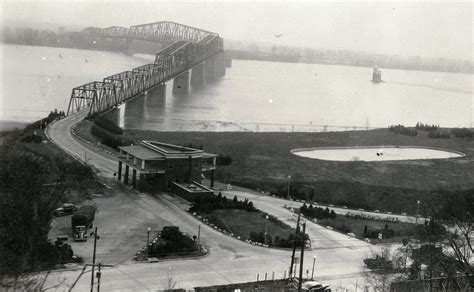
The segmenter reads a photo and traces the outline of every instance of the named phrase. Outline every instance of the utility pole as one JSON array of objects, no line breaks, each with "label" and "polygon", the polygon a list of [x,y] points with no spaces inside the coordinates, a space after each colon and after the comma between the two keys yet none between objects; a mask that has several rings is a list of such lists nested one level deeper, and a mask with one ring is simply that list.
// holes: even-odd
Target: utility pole
[{"label": "utility pole", "polygon": [[[291,279],[293,275],[293,271],[294,261],[296,249],[296,242],[294,238],[293,241],[293,248],[292,252],[291,261],[289,272],[289,278]],[[299,235],[298,234],[300,218],[300,214],[298,214],[297,224],[296,229],[295,236]]]},{"label": "utility pole", "polygon": [[200,244],[200,236],[201,226],[199,223],[198,229],[198,233],[197,240],[198,244]]},{"label": "utility pole", "polygon": [[305,232],[306,222],[303,222],[303,229],[302,238],[301,249],[300,266],[299,279],[298,288],[298,292],[301,292],[302,286],[303,267],[304,258],[305,240]]},{"label": "utility pole", "polygon": [[96,251],[97,235],[97,227],[95,227],[94,234],[94,240],[93,257],[92,267],[91,280],[91,284],[90,291],[93,292],[94,278],[94,271],[96,255]]},{"label": "utility pole", "polygon": [[98,266],[98,271],[96,276],[97,276],[98,281],[97,288],[97,292],[100,292],[100,287],[101,271],[101,263],[99,263]]}]

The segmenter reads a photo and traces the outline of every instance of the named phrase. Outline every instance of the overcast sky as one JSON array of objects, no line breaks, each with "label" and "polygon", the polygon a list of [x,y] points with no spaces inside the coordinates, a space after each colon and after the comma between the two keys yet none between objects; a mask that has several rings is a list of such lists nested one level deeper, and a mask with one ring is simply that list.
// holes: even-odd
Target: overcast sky
[{"label": "overcast sky", "polygon": [[[414,55],[472,60],[473,26],[473,5],[470,1],[453,3],[448,1],[411,3],[407,2],[339,2],[335,3],[318,1],[296,2],[273,1],[256,3],[239,1],[225,2],[201,2],[124,1],[86,0],[69,2],[55,1],[33,1],[2,2],[2,17],[6,24],[13,22],[63,25],[68,28],[89,26],[106,27],[115,25],[129,27],[133,25],[158,21],[173,21],[201,28],[219,33],[225,39],[270,42],[277,44],[301,47],[359,50],[378,53],[395,54],[407,56]],[[283,34],[279,39],[274,34]]]}]

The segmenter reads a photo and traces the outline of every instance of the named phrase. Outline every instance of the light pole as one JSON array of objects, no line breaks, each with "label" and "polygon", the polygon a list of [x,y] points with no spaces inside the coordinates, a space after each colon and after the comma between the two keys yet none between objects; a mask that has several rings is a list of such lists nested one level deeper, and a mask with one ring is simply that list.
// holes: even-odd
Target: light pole
[{"label": "light pole", "polygon": [[290,199],[290,185],[291,175],[288,175],[287,178],[288,178],[288,182],[287,195],[287,199]]},{"label": "light pole", "polygon": [[151,228],[149,226],[147,229],[147,248],[146,246],[147,250],[147,260],[149,257],[149,240]]},{"label": "light pole", "polygon": [[418,222],[419,214],[419,210],[420,200],[417,201],[417,205],[416,220],[416,225]]},{"label": "light pole", "polygon": [[265,227],[264,240],[264,244],[267,245],[267,222],[269,218],[268,213],[265,218],[266,219],[265,222]]},{"label": "light pole", "polygon": [[312,274],[311,280],[315,279],[314,278],[314,273],[315,265],[316,255],[314,255],[313,258]]}]

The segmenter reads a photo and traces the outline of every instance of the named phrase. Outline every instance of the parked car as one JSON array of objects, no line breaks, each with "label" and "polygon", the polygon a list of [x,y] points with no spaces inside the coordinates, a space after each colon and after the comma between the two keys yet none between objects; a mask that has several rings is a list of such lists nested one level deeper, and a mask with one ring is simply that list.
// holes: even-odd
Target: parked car
[{"label": "parked car", "polygon": [[73,204],[69,203],[65,203],[60,207],[56,209],[53,211],[53,215],[57,217],[68,215],[70,215],[76,212],[79,209]]},{"label": "parked car", "polygon": [[380,211],[378,210],[373,211],[376,213],[380,213]]},{"label": "parked car", "polygon": [[392,212],[387,212],[387,214],[392,214]]},{"label": "parked car", "polygon": [[316,281],[308,281],[303,283],[302,284],[302,291],[323,292],[331,292],[331,290],[330,286]]},{"label": "parked car", "polygon": [[227,190],[232,190],[232,188],[231,184],[227,184],[227,187],[226,185]]},{"label": "parked car", "polygon": [[347,235],[355,238],[356,237],[354,233],[347,233]]},{"label": "parked car", "polygon": [[329,204],[329,207],[334,207],[334,205],[333,204]]},{"label": "parked car", "polygon": [[365,210],[361,208],[357,209],[360,211],[364,211]]},{"label": "parked car", "polygon": [[408,215],[404,212],[402,213],[400,214],[404,216]]}]

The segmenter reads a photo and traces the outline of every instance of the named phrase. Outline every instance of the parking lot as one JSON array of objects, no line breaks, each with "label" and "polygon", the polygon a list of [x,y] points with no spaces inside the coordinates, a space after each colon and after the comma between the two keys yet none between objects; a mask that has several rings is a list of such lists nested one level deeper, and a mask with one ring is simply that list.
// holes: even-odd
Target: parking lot
[{"label": "parking lot", "polygon": [[[166,218],[163,214],[168,212],[167,207],[160,205],[158,201],[149,195],[145,195],[131,190],[120,184],[111,181],[106,184],[110,187],[100,194],[92,194],[93,199],[83,202],[77,206],[91,204],[96,206],[97,210],[93,226],[98,228],[99,239],[97,242],[97,250],[96,254],[97,260],[103,263],[117,264],[127,262],[132,260],[135,253],[146,245],[147,237],[147,227],[151,228],[150,238],[166,225],[173,225],[173,223],[160,218]],[[48,236],[53,242],[57,236],[68,235],[68,242],[77,256],[83,257],[85,262],[91,262],[93,250],[93,238],[90,234],[94,230],[89,228],[89,237],[86,242],[74,242],[71,226],[71,215],[59,217],[54,217],[52,224],[52,228]]]}]

